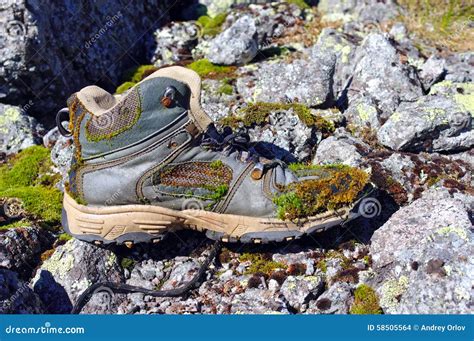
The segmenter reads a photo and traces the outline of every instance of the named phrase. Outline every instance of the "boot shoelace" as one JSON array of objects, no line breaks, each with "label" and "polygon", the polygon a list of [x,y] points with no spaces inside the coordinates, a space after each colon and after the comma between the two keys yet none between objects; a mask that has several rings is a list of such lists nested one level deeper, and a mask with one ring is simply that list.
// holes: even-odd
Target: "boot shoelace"
[{"label": "boot shoelace", "polygon": [[[202,264],[194,277],[188,282],[179,288],[167,290],[153,290],[141,287],[120,283],[109,282],[107,281],[95,283],[88,287],[78,298],[70,313],[73,314],[79,314],[95,293],[105,292],[117,294],[142,293],[149,296],[156,297],[175,297],[184,296],[186,293],[195,288],[200,284],[203,277],[211,262],[215,259],[221,248],[221,241],[216,241],[213,245],[208,256]],[[137,311],[133,309],[128,313],[133,313]]]},{"label": "boot shoelace", "polygon": [[[275,158],[269,160],[261,156],[256,147],[256,143],[250,142],[250,137],[246,131],[233,132],[230,127],[224,127],[220,134],[212,123],[203,136],[201,143],[201,147],[215,151],[222,151],[227,157],[234,152],[238,152],[240,156],[239,159],[244,162],[250,161],[254,163],[254,167],[251,173],[251,176],[255,181],[261,178],[267,170],[278,166],[285,167],[285,162]],[[266,162],[261,162],[262,158]]]}]

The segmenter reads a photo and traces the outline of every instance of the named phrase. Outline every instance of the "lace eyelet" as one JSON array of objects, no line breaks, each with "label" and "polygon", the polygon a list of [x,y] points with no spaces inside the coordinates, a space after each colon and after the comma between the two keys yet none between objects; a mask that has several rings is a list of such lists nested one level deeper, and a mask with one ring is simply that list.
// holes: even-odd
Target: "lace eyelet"
[{"label": "lace eyelet", "polygon": [[177,91],[175,87],[171,86],[168,86],[165,90],[163,96],[160,101],[162,105],[168,108],[169,107],[172,105],[175,99],[176,91]]}]

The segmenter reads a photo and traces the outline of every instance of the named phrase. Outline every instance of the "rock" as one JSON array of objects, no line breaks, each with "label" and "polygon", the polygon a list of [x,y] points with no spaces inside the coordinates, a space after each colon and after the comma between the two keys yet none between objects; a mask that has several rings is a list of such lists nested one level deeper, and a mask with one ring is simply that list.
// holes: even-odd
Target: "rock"
[{"label": "rock", "polygon": [[162,288],[164,290],[170,289],[174,289],[182,286],[192,280],[200,267],[200,263],[199,265],[195,260],[189,259],[177,264],[172,270],[169,277],[163,285]]},{"label": "rock", "polygon": [[44,306],[39,298],[31,289],[26,282],[22,281],[15,272],[3,269],[0,269],[0,314],[44,314],[45,312]]},{"label": "rock", "polygon": [[400,209],[380,228],[374,233],[370,247],[373,263],[373,268],[378,278],[377,290],[381,298],[380,303],[385,313],[438,314],[470,313],[473,296],[471,285],[474,271],[474,263],[470,256],[474,250],[472,227],[465,205],[459,200],[441,195],[437,195],[438,191],[432,190],[411,204]]},{"label": "rock", "polygon": [[173,64],[177,62],[190,59],[192,55],[192,50],[197,44],[200,33],[200,28],[193,22],[173,22],[168,25],[155,31],[155,36],[156,48],[152,58],[152,62],[155,66],[160,67],[166,65]]},{"label": "rock", "polygon": [[307,126],[300,120],[298,116],[293,113],[293,109],[285,110],[272,112],[269,116],[269,124],[262,126],[258,126],[248,129],[248,132],[252,141],[256,141],[267,142],[275,145],[296,155],[299,159],[303,159],[309,156],[310,149],[308,147],[313,134],[313,129]]},{"label": "rock", "polygon": [[398,15],[397,7],[393,1],[389,0],[383,2],[374,0],[322,0],[318,2],[318,10],[323,14],[322,21],[338,21],[349,22],[353,21],[370,22],[383,22],[392,19]]},{"label": "rock", "polygon": [[36,227],[21,227],[0,232],[0,267],[8,269],[17,272],[21,278],[26,279],[31,275],[40,262],[40,254],[52,247],[54,240],[53,235],[48,231],[44,229]]},{"label": "rock", "polygon": [[142,261],[136,264],[131,271],[130,278],[125,282],[130,285],[142,287],[149,289],[153,289],[159,286],[165,275],[164,269],[166,265],[161,261],[155,261],[151,259]]},{"label": "rock", "polygon": [[317,51],[323,51],[335,54],[336,58],[336,62],[334,75],[333,88],[334,96],[338,99],[346,86],[349,79],[352,74],[354,67],[353,62],[356,49],[356,45],[351,42],[343,33],[331,28],[324,28],[318,37],[317,43],[313,46],[312,51],[313,53],[317,53]]},{"label": "rock", "polygon": [[373,33],[368,35],[357,49],[355,57],[356,63],[353,76],[348,95],[349,99],[363,95],[369,96],[377,103],[384,119],[393,114],[401,102],[413,101],[423,94],[421,86],[414,75],[414,70],[401,63],[400,58],[395,48],[392,44],[383,34]]},{"label": "rock", "polygon": [[[235,90],[234,86],[225,81],[209,79],[205,79],[202,81],[201,100],[201,104],[203,109],[211,118],[214,122],[218,122],[222,118],[229,116],[234,109],[236,100]],[[226,92],[231,89],[231,94]]]},{"label": "rock", "polygon": [[445,79],[448,81],[457,82],[474,82],[474,73],[473,69],[474,61],[474,52],[465,52],[463,53],[454,54],[448,57],[446,66],[447,72]]},{"label": "rock", "polygon": [[284,62],[265,62],[255,71],[253,77],[243,77],[237,81],[238,92],[245,98],[255,101],[270,102],[297,102],[305,104],[309,106],[314,106],[330,104],[333,98],[332,93],[332,86],[336,57],[333,53],[322,51],[315,51],[308,60],[304,59],[298,59],[289,64]]},{"label": "rock", "polygon": [[368,128],[377,130],[381,125],[379,118],[381,113],[380,112],[375,101],[372,98],[363,96],[357,96],[356,98],[351,98],[348,109],[343,113],[349,123],[354,126],[360,129]]},{"label": "rock", "polygon": [[303,306],[311,300],[316,298],[320,295],[322,290],[324,286],[324,282],[321,276],[317,275],[315,276],[288,276],[282,286],[280,291],[290,306],[298,311],[304,310]]},{"label": "rock", "polygon": [[230,313],[235,314],[259,314],[280,313],[287,314],[289,313],[285,306],[283,301],[279,298],[277,294],[270,290],[254,289],[248,289],[244,292],[234,296],[231,302],[231,308]]},{"label": "rock", "polygon": [[[46,307],[48,313],[69,313],[80,294],[92,284],[103,281],[120,283],[124,282],[122,270],[115,254],[110,251],[73,239],[56,249],[52,256],[43,263],[32,280],[31,284],[35,293],[37,293]],[[122,298],[118,295],[111,295],[105,288],[102,293],[98,290],[91,301],[84,308],[83,313],[111,313],[115,311]]]},{"label": "rock", "polygon": [[[474,145],[474,132],[472,128],[472,97],[474,93],[474,88],[468,85],[449,84],[450,88],[462,87],[462,93],[448,95],[445,89],[441,89],[443,83],[440,87],[437,83],[429,96],[422,97],[418,101],[410,103],[402,103],[393,114],[378,131],[377,136],[380,143],[394,150],[417,151],[455,151],[468,149]],[[444,90],[445,95],[441,94]]]},{"label": "rock", "polygon": [[440,57],[433,55],[424,63],[419,74],[422,83],[425,90],[429,90],[432,85],[440,80],[445,75],[446,71],[446,60]]},{"label": "rock", "polygon": [[309,309],[304,313],[311,314],[348,314],[353,301],[352,290],[352,285],[348,283],[342,282],[337,282],[330,286],[328,290],[322,293],[317,300],[314,300],[309,303]]},{"label": "rock", "polygon": [[474,149],[472,149],[467,151],[455,154],[447,155],[448,158],[452,160],[459,160],[464,162],[469,165],[473,170],[474,168]]},{"label": "rock", "polygon": [[55,185],[62,191],[64,191],[64,186],[67,181],[69,176],[68,173],[70,169],[73,156],[74,155],[75,147],[72,142],[72,138],[69,137],[59,136],[55,142],[52,148],[51,153],[51,159],[56,168],[55,170],[62,176],[61,180]]},{"label": "rock", "polygon": [[210,42],[209,50],[206,56],[210,61],[216,64],[231,65],[241,65],[251,61],[256,56],[258,49],[258,38],[255,21],[251,16],[243,16],[235,22],[232,26],[225,30]]},{"label": "rock", "polygon": [[24,149],[41,143],[41,137],[44,133],[43,127],[33,118],[25,114],[20,107],[11,106],[0,103],[0,153],[4,153],[8,155],[14,154]]},{"label": "rock", "polygon": [[333,135],[321,141],[317,148],[315,157],[312,164],[327,164],[342,163],[351,166],[357,167],[363,162],[363,156],[367,155],[370,150],[370,147],[362,141],[349,135],[343,128],[338,128]]},{"label": "rock", "polygon": [[124,70],[136,65],[136,60],[141,61],[152,41],[151,33],[162,23],[167,21],[170,8],[174,4],[178,7],[185,7],[184,2],[149,0],[127,7],[120,1],[116,0],[98,3],[86,3],[70,1],[50,3],[47,7],[43,2],[36,0],[30,1],[22,0],[3,4],[0,25],[1,44],[0,63],[3,67],[0,72],[0,96],[3,102],[15,104],[23,104],[30,98],[34,98],[32,111],[44,117],[63,107],[68,96],[84,86],[97,83],[109,90],[113,90],[118,83]]}]

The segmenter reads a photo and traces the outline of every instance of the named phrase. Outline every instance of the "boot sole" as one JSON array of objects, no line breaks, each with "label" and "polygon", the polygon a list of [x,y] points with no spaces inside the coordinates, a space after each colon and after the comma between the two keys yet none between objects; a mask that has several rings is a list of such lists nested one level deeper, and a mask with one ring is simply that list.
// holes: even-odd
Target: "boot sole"
[{"label": "boot sole", "polygon": [[190,229],[205,232],[208,238],[225,242],[262,243],[288,241],[299,238],[303,235],[323,231],[359,216],[357,206],[361,199],[354,205],[334,211],[329,211],[310,218],[303,223],[298,225],[290,221],[284,221],[274,218],[262,218],[238,215],[223,214],[202,210],[191,209],[179,211],[151,205],[127,205],[99,207],[80,205],[65,192],[63,204],[62,224],[67,233],[79,239],[97,244],[123,244],[130,246],[136,243],[147,242],[160,242],[167,233],[185,229]]}]

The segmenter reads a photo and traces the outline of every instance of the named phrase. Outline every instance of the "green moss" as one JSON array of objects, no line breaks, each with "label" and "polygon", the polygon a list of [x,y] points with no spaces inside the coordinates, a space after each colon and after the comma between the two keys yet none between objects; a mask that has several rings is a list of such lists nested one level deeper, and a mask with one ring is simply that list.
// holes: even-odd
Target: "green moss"
[{"label": "green moss", "polygon": [[198,73],[202,77],[215,78],[224,77],[231,74],[236,69],[233,67],[216,65],[212,63],[207,59],[201,59],[190,63],[187,67]]},{"label": "green moss", "polygon": [[219,94],[232,95],[233,91],[233,86],[227,83],[223,83],[218,89],[217,91]]},{"label": "green moss", "polygon": [[130,258],[122,258],[121,261],[121,267],[124,269],[128,269],[126,270],[132,271],[136,263],[137,262]]},{"label": "green moss", "polygon": [[35,219],[52,227],[59,224],[61,216],[62,204],[62,193],[53,186],[61,176],[50,174],[52,165],[50,158],[50,150],[41,146],[34,146],[26,149],[0,167],[0,197],[5,198],[16,198],[20,199],[27,214]]},{"label": "green moss", "polygon": [[283,188],[283,193],[275,197],[273,201],[277,206],[277,214],[278,218],[292,220],[312,216],[330,210],[334,210],[351,204],[367,184],[369,179],[368,174],[357,168],[344,165],[332,165],[318,166],[310,165],[296,164],[290,167],[299,177],[311,176],[311,179],[293,183]]},{"label": "green moss", "polygon": [[12,222],[4,225],[0,225],[0,230],[6,230],[14,228],[22,227],[26,227],[31,226],[31,222],[28,221],[30,220],[24,219],[21,220]]},{"label": "green moss", "polygon": [[58,238],[59,241],[64,243],[72,239],[72,235],[71,237],[70,235],[66,233],[63,233],[59,235]]},{"label": "green moss", "polygon": [[134,86],[150,74],[158,69],[153,65],[141,65],[128,71],[124,77],[127,81],[118,86],[115,92],[117,94],[121,94]]},{"label": "green moss", "polygon": [[213,193],[208,196],[208,199],[212,200],[216,202],[220,200],[227,194],[229,187],[230,186],[223,184],[225,185],[220,185],[212,189]]},{"label": "green moss", "polygon": [[262,254],[256,253],[244,253],[239,257],[239,261],[242,262],[250,261],[251,264],[244,274],[252,274],[261,273],[269,275],[276,269],[285,269],[286,265],[282,263],[274,261]]},{"label": "green moss", "polygon": [[201,32],[203,36],[214,36],[220,33],[222,29],[222,26],[225,21],[227,14],[225,13],[220,13],[213,17],[207,16],[209,15],[204,15],[198,18],[197,22],[200,26],[201,28]]},{"label": "green moss", "polygon": [[136,85],[136,83],[128,81],[126,82],[125,82],[119,86],[117,88],[115,92],[117,94],[121,94],[128,90],[134,86]]},{"label": "green moss", "polygon": [[223,163],[221,160],[216,160],[214,161],[213,161],[209,164],[212,169],[217,170],[223,167],[224,164]]},{"label": "green moss", "polygon": [[333,123],[328,121],[320,116],[312,114],[311,110],[305,105],[297,103],[278,103],[256,102],[257,103],[250,104],[242,110],[242,117],[233,117],[229,118],[224,122],[228,125],[235,126],[241,123],[245,126],[249,127],[255,125],[260,125],[266,123],[269,115],[273,112],[292,110],[307,127],[315,127],[324,133],[329,133],[335,130]]},{"label": "green moss", "polygon": [[287,3],[293,4],[297,5],[300,9],[305,10],[303,9],[308,9],[311,7],[303,0],[286,0]]},{"label": "green moss", "polygon": [[382,314],[382,310],[379,304],[379,300],[376,294],[374,289],[367,285],[363,284],[356,288],[354,295],[354,302],[350,310],[350,314]]},{"label": "green moss", "polygon": [[322,271],[324,273],[328,272],[327,271],[327,264],[325,260],[323,259],[319,261],[316,265],[316,267]]}]

